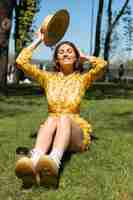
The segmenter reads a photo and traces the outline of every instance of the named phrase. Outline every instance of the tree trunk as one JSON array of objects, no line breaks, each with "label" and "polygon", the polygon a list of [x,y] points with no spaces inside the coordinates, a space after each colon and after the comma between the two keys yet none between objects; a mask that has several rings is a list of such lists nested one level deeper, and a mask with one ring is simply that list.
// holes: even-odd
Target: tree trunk
[{"label": "tree trunk", "polygon": [[12,17],[13,9],[15,6],[15,0],[1,0],[0,5],[0,87],[3,88],[6,86],[7,78],[6,80],[8,65],[8,52],[9,42],[9,38],[11,27]]},{"label": "tree trunk", "polygon": [[107,62],[109,58],[109,55],[111,44],[112,28],[112,0],[109,0],[108,9],[108,24],[107,31],[105,39],[104,52],[104,58]]},{"label": "tree trunk", "polygon": [[[39,10],[40,4],[40,0],[19,0],[19,1],[16,7],[15,8],[15,29],[14,33],[15,37],[15,53],[16,57],[17,57],[21,50],[26,46],[32,41],[32,31],[33,31],[31,27],[32,27],[33,19],[35,15]],[[17,68],[16,69],[16,83],[19,83],[19,80],[23,80],[25,77],[23,71]]]},{"label": "tree trunk", "polygon": [[125,0],[125,2],[122,7],[119,11],[117,15],[113,21],[112,16],[112,0],[109,0],[108,9],[108,27],[105,39],[104,50],[104,59],[107,61],[109,61],[109,56],[111,44],[111,39],[112,33],[117,23],[122,15],[123,15],[126,8],[129,2],[129,0]]},{"label": "tree trunk", "polygon": [[99,0],[99,7],[97,15],[97,21],[96,28],[95,43],[95,47],[94,54],[92,55],[97,56],[99,56],[100,52],[100,48],[101,44],[100,46],[101,36],[101,26],[102,20],[103,10],[104,0]]},{"label": "tree trunk", "polygon": [[111,39],[113,31],[116,25],[120,18],[124,13],[126,7],[127,7],[129,0],[125,0],[125,2],[121,9],[119,11],[117,15],[113,21],[112,16],[112,4],[113,0],[109,0],[108,5],[108,26],[106,35],[105,39],[104,50],[104,58],[108,63],[108,64],[105,76],[108,77],[109,80],[110,73],[109,64],[109,60],[111,45]]}]

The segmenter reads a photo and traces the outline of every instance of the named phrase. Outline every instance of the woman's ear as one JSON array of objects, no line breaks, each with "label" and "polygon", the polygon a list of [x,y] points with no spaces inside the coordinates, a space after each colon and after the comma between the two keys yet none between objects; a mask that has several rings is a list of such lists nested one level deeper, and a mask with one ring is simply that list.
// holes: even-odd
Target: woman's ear
[{"label": "woman's ear", "polygon": [[58,71],[59,71],[59,67],[60,68],[58,60],[56,58],[55,62],[55,66]]},{"label": "woman's ear", "polygon": [[79,67],[80,60],[81,59],[77,58],[74,64],[76,71]]},{"label": "woman's ear", "polygon": [[57,58],[55,61],[56,66],[57,65],[59,64]]}]

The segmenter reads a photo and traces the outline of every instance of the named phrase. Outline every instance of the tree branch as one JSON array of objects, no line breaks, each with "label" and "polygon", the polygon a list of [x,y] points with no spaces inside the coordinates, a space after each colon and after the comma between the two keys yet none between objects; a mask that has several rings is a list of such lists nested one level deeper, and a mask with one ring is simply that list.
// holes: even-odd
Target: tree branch
[{"label": "tree branch", "polygon": [[123,14],[125,10],[125,7],[126,9],[128,2],[129,4],[129,0],[126,0],[123,6],[119,12],[119,13],[116,17],[113,23],[112,24],[112,30],[114,28],[119,19]]}]

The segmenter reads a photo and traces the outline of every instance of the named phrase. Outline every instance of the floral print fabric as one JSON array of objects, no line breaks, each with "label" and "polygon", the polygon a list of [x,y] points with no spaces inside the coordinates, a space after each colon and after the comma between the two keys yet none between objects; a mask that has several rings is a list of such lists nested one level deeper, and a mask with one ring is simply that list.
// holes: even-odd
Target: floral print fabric
[{"label": "floral print fabric", "polygon": [[80,117],[79,112],[80,114],[80,103],[82,98],[85,93],[86,89],[90,87],[91,86],[93,81],[95,80],[104,73],[105,69],[106,63],[103,59],[99,58],[97,58],[93,59],[91,71],[90,69],[88,72],[82,74],[78,72],[73,72],[73,73],[69,75],[65,75],[61,72],[49,72],[45,70],[40,70],[37,66],[30,63],[31,58],[32,56],[32,52],[30,49],[26,48],[22,50],[16,61],[17,64],[19,68],[23,70],[26,74],[30,76],[34,79],[38,81],[38,82],[45,91],[48,103],[48,107],[49,115],[53,115],[56,116],[60,115],[65,114],[69,115],[82,129],[84,134],[84,145],[83,149],[87,147],[90,142],[90,136],[91,130],[92,132],[91,126],[87,121]]}]

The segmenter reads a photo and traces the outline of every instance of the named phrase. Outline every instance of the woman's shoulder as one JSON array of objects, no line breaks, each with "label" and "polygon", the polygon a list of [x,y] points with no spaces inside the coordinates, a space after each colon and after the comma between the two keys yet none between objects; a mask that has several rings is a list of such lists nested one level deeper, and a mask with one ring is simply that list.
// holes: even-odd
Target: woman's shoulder
[{"label": "woman's shoulder", "polygon": [[45,69],[46,70],[42,70],[42,73],[46,74],[48,78],[52,78],[53,76],[53,78],[58,76],[58,72]]},{"label": "woman's shoulder", "polygon": [[89,72],[90,68],[84,68],[82,72],[80,72],[80,75],[84,75]]}]

